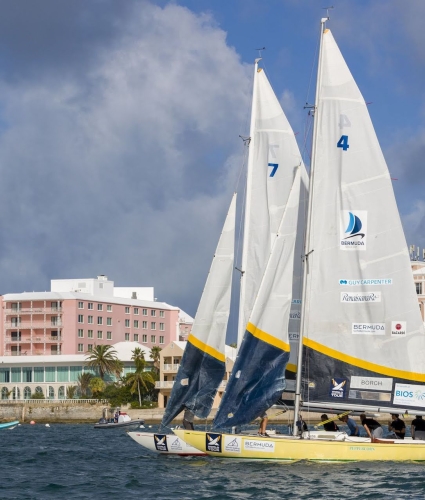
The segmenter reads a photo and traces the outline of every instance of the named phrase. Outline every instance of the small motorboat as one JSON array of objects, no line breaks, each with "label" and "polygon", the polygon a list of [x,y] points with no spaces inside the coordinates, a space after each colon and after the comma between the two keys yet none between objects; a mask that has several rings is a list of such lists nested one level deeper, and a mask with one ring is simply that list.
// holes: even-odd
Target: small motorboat
[{"label": "small motorboat", "polygon": [[11,430],[15,428],[19,423],[18,419],[17,421],[6,422],[4,423],[0,423],[0,430],[7,429]]},{"label": "small motorboat", "polygon": [[109,409],[104,407],[102,417],[94,426],[94,428],[99,429],[113,428],[124,427],[131,427],[140,426],[144,424],[144,420],[140,419],[132,420],[126,412],[122,412],[118,407],[113,416],[109,417],[108,414]]}]

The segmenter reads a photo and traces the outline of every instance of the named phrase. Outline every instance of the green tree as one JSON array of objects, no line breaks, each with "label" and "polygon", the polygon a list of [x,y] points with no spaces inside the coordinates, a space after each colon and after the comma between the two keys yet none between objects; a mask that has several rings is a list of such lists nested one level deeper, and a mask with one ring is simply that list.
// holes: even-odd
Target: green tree
[{"label": "green tree", "polygon": [[94,377],[93,376],[92,374],[88,372],[84,372],[78,376],[78,381],[77,379],[80,395],[83,399],[87,397],[87,394],[89,387],[90,380]]},{"label": "green tree", "polygon": [[104,379],[105,374],[116,374],[121,372],[122,368],[122,363],[118,359],[116,355],[117,353],[111,345],[97,345],[95,344],[92,350],[86,353],[86,357],[87,365],[98,370],[101,379]]},{"label": "green tree", "polygon": [[100,377],[92,377],[89,383],[89,386],[93,394],[93,395],[97,395],[105,390],[106,384]]},{"label": "green tree", "polygon": [[151,352],[150,357],[153,361],[154,366],[156,371],[159,373],[160,369],[160,353],[162,349],[158,346],[154,346],[151,348]]},{"label": "green tree", "polygon": [[229,344],[229,346],[233,348],[237,348],[237,343],[233,343]]},{"label": "green tree", "polygon": [[126,383],[130,388],[131,395],[138,391],[139,405],[142,406],[141,388],[143,387],[147,393],[151,387],[155,385],[155,381],[151,374],[151,373],[136,369],[134,373],[129,374],[126,378]]},{"label": "green tree", "polygon": [[68,386],[66,391],[66,395],[67,399],[74,399],[76,394],[76,392],[78,388],[77,386]]},{"label": "green tree", "polygon": [[146,363],[144,356],[144,353],[142,349],[138,347],[136,347],[132,352],[132,357],[131,359],[135,362],[136,370],[139,368],[143,370],[144,370]]}]

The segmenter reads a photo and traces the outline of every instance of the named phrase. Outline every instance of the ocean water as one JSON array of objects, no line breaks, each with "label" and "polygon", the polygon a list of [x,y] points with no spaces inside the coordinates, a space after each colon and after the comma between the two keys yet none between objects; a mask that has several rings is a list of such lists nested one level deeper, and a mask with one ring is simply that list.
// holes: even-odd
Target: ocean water
[{"label": "ocean water", "polygon": [[[290,464],[273,462],[239,461],[212,458],[159,456],[146,450],[128,437],[123,429],[95,430],[91,424],[75,425],[53,424],[48,428],[39,423],[33,426],[26,424],[13,429],[0,431],[0,499],[112,499],[155,499],[166,500],[197,499],[201,500],[248,499],[262,500],[281,499],[360,499],[423,500],[425,496],[425,464],[361,463],[323,464],[300,462]],[[148,431],[158,430],[153,425]]]}]

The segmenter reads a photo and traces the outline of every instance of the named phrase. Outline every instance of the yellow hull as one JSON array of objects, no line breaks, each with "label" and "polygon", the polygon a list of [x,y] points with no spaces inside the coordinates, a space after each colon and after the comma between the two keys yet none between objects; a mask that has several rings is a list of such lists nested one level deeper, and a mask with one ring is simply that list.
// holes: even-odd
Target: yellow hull
[{"label": "yellow hull", "polygon": [[344,441],[312,439],[299,439],[286,436],[276,437],[262,437],[198,431],[189,431],[181,429],[174,429],[175,434],[188,443],[199,450],[204,452],[211,456],[242,459],[257,459],[288,461],[308,460],[313,461],[425,461],[425,442],[405,441],[398,441],[382,443],[372,443],[366,439],[355,441]]}]

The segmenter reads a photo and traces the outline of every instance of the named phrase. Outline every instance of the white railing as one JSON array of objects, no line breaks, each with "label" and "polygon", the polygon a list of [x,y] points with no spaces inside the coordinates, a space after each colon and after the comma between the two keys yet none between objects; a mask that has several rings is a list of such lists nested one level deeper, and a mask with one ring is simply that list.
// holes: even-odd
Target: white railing
[{"label": "white railing", "polygon": [[163,372],[164,371],[172,371],[177,372],[179,368],[180,365],[178,364],[164,364]]},{"label": "white railing", "polygon": [[174,381],[160,381],[155,383],[155,388],[158,389],[165,389],[172,388],[174,384]]},{"label": "white railing", "polygon": [[22,330],[22,329],[39,328],[54,328],[62,326],[62,321],[58,321],[54,323],[47,321],[33,321],[11,322],[5,322],[5,328],[10,329],[14,328]]},{"label": "white railing", "polygon": [[100,403],[109,405],[109,401],[102,399],[50,399],[46,398],[44,399],[0,399],[0,404],[23,404],[21,403],[30,404],[43,404],[47,403],[64,404],[83,404],[87,403],[94,404]]},{"label": "white railing", "polygon": [[31,314],[49,313],[47,314],[53,313],[62,312],[62,307],[45,307],[47,308],[39,307],[35,307],[31,308],[11,309],[8,309],[10,308],[5,309],[5,314],[17,315],[20,314],[28,314],[33,313]]}]

